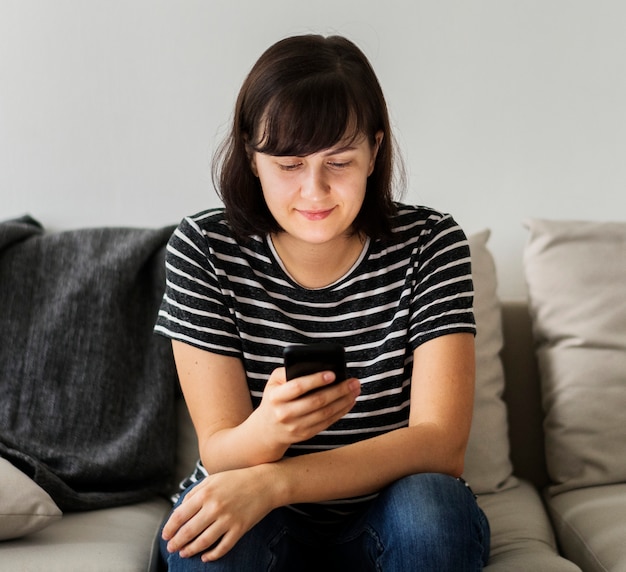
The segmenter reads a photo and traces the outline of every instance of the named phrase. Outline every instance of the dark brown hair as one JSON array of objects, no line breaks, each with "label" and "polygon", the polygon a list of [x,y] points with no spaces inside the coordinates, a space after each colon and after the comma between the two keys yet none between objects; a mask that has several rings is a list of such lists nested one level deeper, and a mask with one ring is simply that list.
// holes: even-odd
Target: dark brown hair
[{"label": "dark brown hair", "polygon": [[368,179],[364,203],[352,229],[378,239],[390,234],[390,219],[395,211],[392,186],[394,146],[386,103],[377,78],[369,62],[360,49],[347,39],[337,36],[304,35],[292,37],[279,41],[262,54],[244,81],[237,99],[231,132],[216,154],[213,169],[214,184],[225,206],[227,218],[236,236],[243,238],[282,230],[265,204],[260,183],[250,168],[250,156],[254,151],[277,156],[304,156],[332,147],[347,136],[356,138],[363,133],[374,146],[376,133],[382,131],[384,136],[377,154],[374,170]]}]

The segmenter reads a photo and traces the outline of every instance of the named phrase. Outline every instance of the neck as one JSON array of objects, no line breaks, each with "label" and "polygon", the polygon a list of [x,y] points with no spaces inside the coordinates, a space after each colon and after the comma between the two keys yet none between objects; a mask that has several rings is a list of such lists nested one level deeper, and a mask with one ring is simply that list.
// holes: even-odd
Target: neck
[{"label": "neck", "polygon": [[312,289],[325,287],[337,281],[353,266],[358,259],[365,243],[365,238],[358,235],[346,236],[343,240],[325,244],[319,244],[299,243],[283,232],[271,236],[272,242],[282,262],[290,276],[303,287]]}]

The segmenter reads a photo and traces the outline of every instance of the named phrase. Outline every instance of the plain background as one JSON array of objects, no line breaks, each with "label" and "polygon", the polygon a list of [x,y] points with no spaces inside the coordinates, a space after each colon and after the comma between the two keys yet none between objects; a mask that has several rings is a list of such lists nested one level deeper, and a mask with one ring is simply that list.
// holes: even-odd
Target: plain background
[{"label": "plain background", "polygon": [[53,231],[90,226],[157,226],[177,223],[183,216],[219,204],[209,177],[211,157],[227,128],[238,89],[250,67],[265,48],[285,36],[310,32],[347,35],[363,49],[375,68],[385,92],[410,179],[404,200],[451,212],[468,233],[491,228],[490,248],[495,254],[502,298],[525,297],[521,257],[527,233],[522,221],[530,217],[583,220],[626,220],[626,3],[621,0],[347,0],[304,2],[293,0],[245,1],[217,0],[0,0],[0,220],[28,213]]}]

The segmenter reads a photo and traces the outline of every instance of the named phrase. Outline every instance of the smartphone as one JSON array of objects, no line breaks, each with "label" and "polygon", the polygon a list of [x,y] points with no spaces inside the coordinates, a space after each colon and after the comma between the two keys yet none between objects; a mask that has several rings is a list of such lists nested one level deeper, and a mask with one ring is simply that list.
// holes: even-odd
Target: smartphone
[{"label": "smartphone", "polygon": [[336,378],[333,383],[338,383],[348,378],[347,374],[345,360],[345,349],[340,344],[334,343],[315,343],[304,345],[292,345],[285,348],[283,352],[283,356],[287,380],[324,371],[334,371]]}]

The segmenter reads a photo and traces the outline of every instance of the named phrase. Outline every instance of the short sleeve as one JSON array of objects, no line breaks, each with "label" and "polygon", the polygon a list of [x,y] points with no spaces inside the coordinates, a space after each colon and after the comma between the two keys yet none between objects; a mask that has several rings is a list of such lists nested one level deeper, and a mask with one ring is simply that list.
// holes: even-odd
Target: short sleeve
[{"label": "short sleeve", "polygon": [[409,338],[412,350],[428,340],[451,333],[467,332],[475,335],[476,329],[473,311],[473,286],[469,245],[465,233],[449,214],[432,218],[429,223],[422,232],[415,252],[413,289],[411,301],[411,312]]},{"label": "short sleeve", "polygon": [[213,255],[208,233],[192,218],[187,218],[182,221],[169,240],[166,251],[165,262],[166,285],[154,332],[176,340],[181,341],[212,352],[237,357],[241,356],[241,346],[234,318],[231,299],[228,295],[227,278],[220,270],[219,263]]}]

